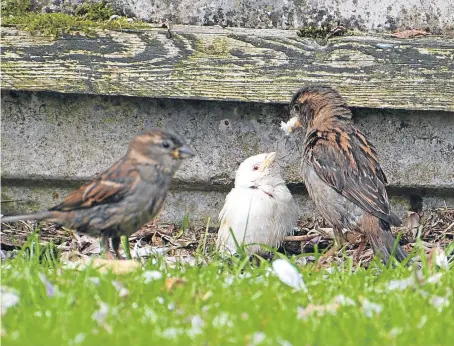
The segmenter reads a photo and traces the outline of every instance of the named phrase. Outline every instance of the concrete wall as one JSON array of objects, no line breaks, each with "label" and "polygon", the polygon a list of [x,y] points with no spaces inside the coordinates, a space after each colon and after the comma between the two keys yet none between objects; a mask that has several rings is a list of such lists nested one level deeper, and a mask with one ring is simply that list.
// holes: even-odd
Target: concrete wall
[{"label": "concrete wall", "polygon": [[[57,203],[70,190],[109,166],[124,153],[133,135],[155,126],[174,129],[186,137],[189,143],[198,153],[197,157],[186,162],[177,174],[162,217],[166,221],[180,221],[187,211],[193,219],[201,223],[209,216],[215,219],[231,186],[236,168],[243,159],[260,152],[278,151],[285,176],[300,202],[301,214],[306,216],[312,213],[312,204],[308,202],[298,174],[300,142],[296,137],[286,141],[279,129],[279,122],[288,118],[285,106],[264,104],[153,99],[2,91],[2,111],[2,202],[2,210],[4,214],[26,210],[43,209]],[[388,176],[395,205],[401,214],[408,208],[407,197],[411,194],[425,196],[426,206],[454,204],[454,113],[393,111],[370,109],[355,109],[355,122],[376,146],[384,169]]]},{"label": "concrete wall", "polygon": [[[380,1],[370,0],[152,0],[106,0],[111,4],[121,13],[148,21],[159,23],[166,19],[170,20],[175,24],[210,25],[256,28],[270,28],[295,29],[305,26],[336,25],[341,24],[347,27],[370,31],[379,31],[412,28],[428,29],[433,33],[452,33],[454,29],[454,2],[450,0],[384,0]],[[81,0],[62,1],[58,0],[33,0],[34,7],[46,12],[64,10],[69,12],[82,2]],[[89,0],[96,2],[100,0]]]}]

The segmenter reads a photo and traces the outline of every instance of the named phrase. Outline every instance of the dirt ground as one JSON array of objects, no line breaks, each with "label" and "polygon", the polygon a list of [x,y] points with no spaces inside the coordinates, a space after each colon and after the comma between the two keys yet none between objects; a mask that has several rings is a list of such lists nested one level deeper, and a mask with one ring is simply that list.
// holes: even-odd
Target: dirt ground
[{"label": "dirt ground", "polygon": [[[213,251],[217,228],[192,227],[190,222],[185,221],[183,225],[167,224],[152,222],[144,226],[140,230],[129,237],[131,256],[145,258],[157,254],[165,254],[166,261],[171,262],[175,261],[195,262],[194,252],[201,252],[206,255]],[[18,222],[13,224],[2,224],[1,239],[2,258],[13,256],[25,242],[29,234],[34,230],[38,231],[41,244],[55,244],[63,257],[78,256],[95,256],[100,254],[100,248],[98,240],[48,223],[24,222]],[[411,252],[419,239],[424,250],[427,254],[431,254],[437,249],[445,249],[454,239],[454,208],[445,207],[428,210],[423,213],[408,212],[402,226],[393,228],[393,232],[396,236],[400,235],[400,243],[407,252]],[[319,218],[313,218],[300,221],[299,225],[292,236],[288,236],[279,250],[289,255],[303,253],[312,254],[317,247],[322,252],[332,244],[332,229]],[[349,237],[350,244],[343,250],[333,254],[328,261],[340,261],[344,251],[349,255],[354,255],[357,247],[354,236]],[[372,249],[368,246],[362,253],[358,260],[365,264],[369,263],[373,256]],[[314,261],[316,257],[309,255],[304,258],[305,262]]]}]

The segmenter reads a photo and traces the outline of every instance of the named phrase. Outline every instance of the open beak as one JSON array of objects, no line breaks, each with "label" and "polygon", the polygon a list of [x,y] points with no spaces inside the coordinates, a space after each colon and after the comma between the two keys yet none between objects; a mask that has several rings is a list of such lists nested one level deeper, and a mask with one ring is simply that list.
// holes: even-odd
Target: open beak
[{"label": "open beak", "polygon": [[183,146],[173,150],[172,155],[175,159],[183,159],[191,157],[196,155],[194,151],[188,146],[187,145],[183,145]]},{"label": "open beak", "polygon": [[276,152],[272,152],[267,155],[265,159],[260,166],[259,169],[260,172],[263,172],[265,169],[273,164],[276,158]]}]

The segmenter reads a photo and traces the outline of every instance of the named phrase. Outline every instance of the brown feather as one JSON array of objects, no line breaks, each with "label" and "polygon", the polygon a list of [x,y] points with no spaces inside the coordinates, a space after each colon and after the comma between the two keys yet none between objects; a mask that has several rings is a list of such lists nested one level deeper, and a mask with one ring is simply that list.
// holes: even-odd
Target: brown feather
[{"label": "brown feather", "polygon": [[51,210],[67,211],[75,209],[79,209],[88,208],[96,205],[114,202],[119,202],[130,189],[131,191],[131,185],[140,177],[138,173],[130,163],[127,159],[122,159],[111,167],[99,175],[92,181],[82,186],[68,195],[62,203],[50,209]]}]

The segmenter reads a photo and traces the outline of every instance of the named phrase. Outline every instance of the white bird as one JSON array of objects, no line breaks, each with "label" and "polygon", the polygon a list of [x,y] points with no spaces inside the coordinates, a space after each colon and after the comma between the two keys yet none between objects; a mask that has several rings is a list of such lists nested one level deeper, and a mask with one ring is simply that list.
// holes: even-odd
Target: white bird
[{"label": "white bird", "polygon": [[[234,255],[237,251],[235,240],[240,245],[244,245],[249,254],[266,251],[258,243],[274,248],[279,246],[286,235],[291,233],[298,221],[298,208],[282,177],[279,165],[276,162],[276,152],[264,153],[250,157],[241,163],[236,173],[235,186],[227,196],[224,206],[219,215],[220,225],[216,247],[221,252],[228,252]],[[231,236],[233,232],[235,239]],[[250,246],[247,244],[256,244]]]}]

